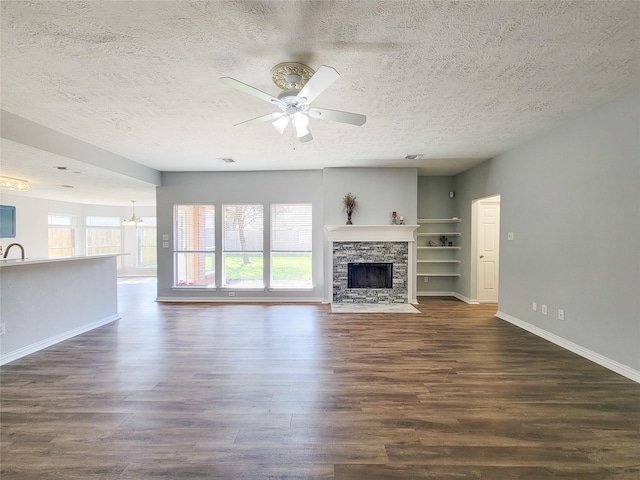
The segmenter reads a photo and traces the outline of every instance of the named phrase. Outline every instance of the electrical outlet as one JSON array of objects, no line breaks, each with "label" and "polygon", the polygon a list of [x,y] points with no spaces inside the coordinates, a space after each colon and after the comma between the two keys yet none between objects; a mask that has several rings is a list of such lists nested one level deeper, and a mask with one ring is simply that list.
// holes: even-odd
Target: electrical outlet
[{"label": "electrical outlet", "polygon": [[514,232],[508,232],[507,236],[507,240],[511,241],[514,240]]},{"label": "electrical outlet", "polygon": [[235,297],[236,293],[234,292],[229,292],[229,297]]},{"label": "electrical outlet", "polygon": [[0,335],[4,335],[5,333],[5,323],[0,323]]},{"label": "electrical outlet", "polygon": [[423,277],[424,279],[424,283],[428,283],[428,277]]},{"label": "electrical outlet", "polygon": [[535,302],[532,302],[532,309],[533,311],[537,311],[537,302],[533,301]]},{"label": "electrical outlet", "polygon": [[543,315],[547,315],[548,311],[547,310],[547,305],[543,304],[542,304],[541,308],[541,312]]},{"label": "electrical outlet", "polygon": [[558,309],[558,320],[564,321],[565,319],[565,314],[563,309]]}]

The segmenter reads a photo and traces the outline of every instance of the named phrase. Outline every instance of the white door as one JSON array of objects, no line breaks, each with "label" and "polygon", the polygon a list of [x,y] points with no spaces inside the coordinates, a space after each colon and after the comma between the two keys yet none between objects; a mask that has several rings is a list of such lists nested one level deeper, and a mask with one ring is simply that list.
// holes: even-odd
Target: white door
[{"label": "white door", "polygon": [[498,302],[499,270],[499,250],[500,228],[500,201],[499,197],[492,197],[480,201],[478,207],[477,268],[478,275],[477,284],[478,288],[477,293],[478,302]]}]

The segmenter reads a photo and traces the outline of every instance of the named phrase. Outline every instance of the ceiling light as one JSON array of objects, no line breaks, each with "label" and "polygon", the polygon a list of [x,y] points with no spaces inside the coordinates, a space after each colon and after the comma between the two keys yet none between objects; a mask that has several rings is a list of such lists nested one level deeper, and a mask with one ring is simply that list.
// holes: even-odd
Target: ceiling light
[{"label": "ceiling light", "polygon": [[15,191],[30,191],[31,189],[29,182],[27,180],[23,180],[10,177],[0,176],[0,188],[3,188]]},{"label": "ceiling light", "polygon": [[272,123],[272,124],[277,131],[281,134],[283,134],[290,121],[290,119],[289,115],[283,115]]},{"label": "ceiling light", "polygon": [[422,154],[410,154],[405,156],[405,159],[414,160],[419,159],[424,155]]},{"label": "ceiling light", "polygon": [[297,137],[299,138],[307,136],[310,132],[307,128],[309,124],[309,118],[301,112],[296,112],[293,116],[293,121],[295,126],[296,132]]},{"label": "ceiling light", "polygon": [[132,226],[143,225],[143,221],[140,217],[136,217],[135,214],[135,201],[131,201],[133,205],[132,206],[132,215],[131,217],[127,217],[122,220],[122,225],[127,226]]}]

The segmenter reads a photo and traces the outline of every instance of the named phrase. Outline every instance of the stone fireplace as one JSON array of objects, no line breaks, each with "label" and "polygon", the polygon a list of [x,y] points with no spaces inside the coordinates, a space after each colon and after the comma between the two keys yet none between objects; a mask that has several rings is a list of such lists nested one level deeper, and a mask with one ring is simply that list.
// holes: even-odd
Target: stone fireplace
[{"label": "stone fireplace", "polygon": [[[418,226],[411,225],[382,225],[378,226],[356,225],[342,225],[338,226],[325,226],[327,243],[327,295],[331,303],[391,304],[404,303],[416,303],[414,260],[415,242],[414,233]],[[391,288],[349,288],[348,283],[349,264],[378,264],[392,263],[392,277]]]}]

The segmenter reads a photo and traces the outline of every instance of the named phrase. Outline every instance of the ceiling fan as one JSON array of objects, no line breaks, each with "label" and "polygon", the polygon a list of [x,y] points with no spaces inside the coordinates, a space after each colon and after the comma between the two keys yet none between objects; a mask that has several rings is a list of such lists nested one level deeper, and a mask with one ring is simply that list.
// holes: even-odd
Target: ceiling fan
[{"label": "ceiling fan", "polygon": [[270,121],[276,130],[282,135],[289,123],[293,123],[299,142],[310,142],[313,138],[309,130],[309,117],[360,126],[366,122],[366,116],[361,114],[311,107],[311,102],[327,89],[339,76],[338,72],[333,68],[322,64],[315,73],[310,67],[300,63],[288,62],[276,65],[271,71],[272,80],[282,91],[276,97],[230,77],[220,77],[220,82],[241,91],[276,105],[281,110],[240,123],[234,126],[249,126]]}]

